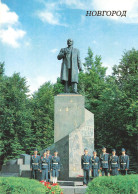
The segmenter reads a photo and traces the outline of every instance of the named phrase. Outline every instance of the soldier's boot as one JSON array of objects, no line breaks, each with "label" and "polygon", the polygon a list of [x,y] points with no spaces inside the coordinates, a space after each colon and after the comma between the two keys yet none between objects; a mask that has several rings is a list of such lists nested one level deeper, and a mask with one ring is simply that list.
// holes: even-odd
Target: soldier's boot
[{"label": "soldier's boot", "polygon": [[72,85],[73,94],[74,93],[78,93],[77,90],[77,83],[73,82]]},{"label": "soldier's boot", "polygon": [[55,177],[55,183],[57,183],[57,177]]},{"label": "soldier's boot", "polygon": [[53,177],[53,183],[56,183],[56,177]]}]

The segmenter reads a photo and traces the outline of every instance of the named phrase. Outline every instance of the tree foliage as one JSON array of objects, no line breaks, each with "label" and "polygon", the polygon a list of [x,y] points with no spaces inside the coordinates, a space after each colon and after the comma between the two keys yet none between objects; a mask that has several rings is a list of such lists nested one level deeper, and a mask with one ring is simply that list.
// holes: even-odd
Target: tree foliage
[{"label": "tree foliage", "polygon": [[48,82],[43,85],[40,88],[33,96],[32,101],[31,99],[33,114],[32,125],[32,129],[34,136],[33,147],[37,147],[40,151],[41,150],[47,147],[53,143],[54,131],[54,110],[53,112],[54,106],[54,89],[53,85],[49,82]]},{"label": "tree foliage", "polygon": [[[0,82],[0,133],[1,137],[2,145],[0,149],[1,158],[6,160],[10,158],[12,158],[26,151],[27,151],[28,147],[31,146],[31,114],[32,110],[28,108],[29,101],[27,95],[28,91],[28,87],[26,86],[26,82],[25,78],[21,78],[19,74],[17,73],[14,74],[10,77],[5,76],[3,72]],[[1,69],[0,72],[2,72],[3,70],[3,65],[1,65]]]}]

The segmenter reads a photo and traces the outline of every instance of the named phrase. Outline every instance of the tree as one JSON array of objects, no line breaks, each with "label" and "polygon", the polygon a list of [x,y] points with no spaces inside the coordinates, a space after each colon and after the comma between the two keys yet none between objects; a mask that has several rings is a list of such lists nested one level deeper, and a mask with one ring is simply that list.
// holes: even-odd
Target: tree
[{"label": "tree", "polygon": [[[132,49],[133,50],[125,51],[124,54],[125,55],[123,55],[119,65],[118,66],[114,66],[113,71],[113,76],[115,77],[116,81],[116,83],[121,91],[122,91],[124,95],[122,96],[121,103],[122,101],[121,107],[123,111],[123,124],[122,128],[126,131],[128,137],[127,139],[126,146],[129,146],[128,142],[132,142],[132,141],[136,143],[137,133],[137,122],[136,124],[137,118],[137,107],[138,109],[137,100],[137,91],[138,71],[138,50]],[[136,146],[136,144],[134,145],[133,143],[133,148],[137,147]]]},{"label": "tree", "polygon": [[[3,160],[7,160],[18,156],[22,153],[27,152],[31,145],[31,138],[32,134],[31,129],[31,115],[32,113],[28,105],[29,102],[27,92],[28,94],[28,87],[26,86],[26,82],[25,78],[21,78],[19,73],[12,74],[14,75],[10,77],[5,76],[3,71],[3,75],[0,82],[0,105],[1,103],[0,110],[0,132],[2,143],[3,143],[1,149],[0,148],[1,154],[1,163],[3,163]],[[3,68],[5,66],[2,66],[2,70]]]},{"label": "tree", "polygon": [[0,78],[2,78],[4,74],[4,63],[0,63]]},{"label": "tree", "polygon": [[101,56],[96,55],[95,58],[91,49],[89,47],[88,49],[88,55],[85,59],[84,68],[84,72],[81,72],[79,75],[79,79],[78,90],[81,94],[85,95],[86,104],[86,108],[92,112],[95,113],[97,105],[98,105],[98,100],[103,89],[105,84],[103,83],[105,82],[106,70],[108,68],[102,67]]},{"label": "tree", "polygon": [[35,146],[36,147],[40,150],[41,150],[47,147],[53,143],[54,135],[54,93],[53,86],[50,82],[46,82],[45,84],[41,86],[37,92],[33,95],[32,102],[33,118],[32,123],[32,127],[34,138],[34,139],[32,146],[32,150]]}]

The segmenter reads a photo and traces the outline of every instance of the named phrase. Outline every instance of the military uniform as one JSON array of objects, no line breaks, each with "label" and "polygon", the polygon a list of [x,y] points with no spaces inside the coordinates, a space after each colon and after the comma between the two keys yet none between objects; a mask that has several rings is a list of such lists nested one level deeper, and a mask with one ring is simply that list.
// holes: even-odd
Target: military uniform
[{"label": "military uniform", "polygon": [[101,154],[100,155],[100,160],[102,171],[102,175],[103,177],[105,173],[105,176],[108,176],[109,162],[109,154],[107,153],[103,153]]},{"label": "military uniform", "polygon": [[84,182],[83,180],[84,185],[87,185],[89,181],[89,174],[91,167],[91,156],[89,155],[84,155],[86,154],[82,155],[81,160],[81,166],[83,170],[84,174]]},{"label": "military uniform", "polygon": [[[117,175],[118,175],[118,169],[120,169],[119,158],[117,155],[112,155],[111,157],[110,155],[109,167],[110,165],[111,174],[112,176]],[[112,151],[116,152],[115,149]]]},{"label": "military uniform", "polygon": [[40,169],[40,165],[39,167],[40,163],[39,165],[40,161],[40,156],[38,155],[32,155],[31,158],[30,162],[31,160],[30,166],[32,170],[32,177],[33,179],[37,179],[38,170]]},{"label": "military uniform", "polygon": [[[129,168],[129,156],[125,154],[126,155],[121,155],[119,159],[120,163],[120,171],[122,175],[127,175],[127,171]],[[125,151],[125,149],[122,149],[122,151]]]},{"label": "military uniform", "polygon": [[[52,181],[51,180],[51,172],[49,170],[48,175],[48,182]],[[52,157],[53,156],[49,154],[49,156],[47,153],[47,157],[48,157],[50,161],[50,165],[51,165]],[[46,151],[50,151],[48,148]]]},{"label": "military uniform", "polygon": [[56,156],[53,156],[51,162],[52,176],[54,177],[58,177],[59,176],[60,166],[60,157],[58,156],[54,157]]},{"label": "military uniform", "polygon": [[100,175],[99,174],[98,170],[100,170],[100,161],[99,157],[96,156],[95,158],[94,155],[91,159],[92,163],[92,177],[96,177]]},{"label": "military uniform", "polygon": [[47,183],[48,181],[48,173],[50,170],[50,159],[46,156],[47,157],[43,157],[45,156],[41,157],[40,162],[40,170],[42,170],[42,178],[40,179],[45,180],[46,180]]}]

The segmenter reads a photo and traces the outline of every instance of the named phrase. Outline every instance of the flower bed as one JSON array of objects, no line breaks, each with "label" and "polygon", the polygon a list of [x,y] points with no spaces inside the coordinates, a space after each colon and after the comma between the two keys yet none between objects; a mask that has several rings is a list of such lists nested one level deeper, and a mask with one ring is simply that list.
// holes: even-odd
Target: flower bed
[{"label": "flower bed", "polygon": [[36,180],[26,178],[16,177],[0,177],[0,194],[8,194],[6,193],[15,194],[40,194],[38,193],[45,194],[63,194],[63,193],[59,185],[57,184],[50,185],[49,183],[43,182],[43,183]]},{"label": "flower bed", "polygon": [[53,183],[52,186],[49,182],[41,181],[39,182],[44,185],[46,188],[46,193],[51,194],[63,194],[63,193],[60,187],[57,183]]}]

